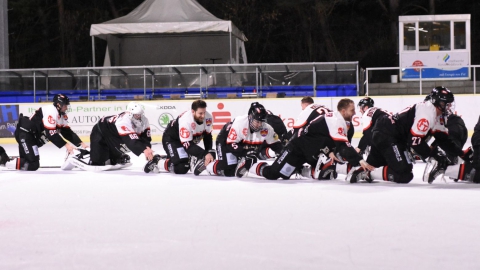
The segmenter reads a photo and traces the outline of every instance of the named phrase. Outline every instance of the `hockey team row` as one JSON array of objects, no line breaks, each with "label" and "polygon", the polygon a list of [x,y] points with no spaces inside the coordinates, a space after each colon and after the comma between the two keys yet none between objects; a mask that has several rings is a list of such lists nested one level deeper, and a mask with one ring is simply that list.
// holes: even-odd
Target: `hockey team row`
[{"label": "hockey team row", "polygon": [[[480,164],[477,151],[462,149],[467,139],[467,130],[462,119],[454,113],[454,96],[446,87],[435,87],[424,100],[393,114],[374,106],[373,99],[366,97],[360,100],[358,107],[362,115],[363,135],[357,148],[350,144],[354,131],[351,121],[356,112],[353,100],[345,98],[339,101],[335,110],[314,103],[313,98],[305,97],[301,100],[302,111],[296,120],[293,129],[288,132],[282,120],[257,102],[252,103],[246,114],[238,116],[230,122],[225,124],[216,138],[214,150],[212,133],[213,119],[204,100],[197,100],[192,103],[191,110],[183,113],[169,123],[162,136],[162,145],[167,155],[153,155],[149,123],[140,105],[134,102],[129,103],[126,111],[117,115],[105,116],[92,128],[89,147],[69,128],[66,112],[69,105],[68,96],[55,95],[53,104],[41,107],[30,117],[21,117],[15,131],[15,137],[19,145],[19,157],[12,160],[0,147],[0,165],[21,170],[37,170],[40,166],[38,148],[49,141],[61,149],[64,145],[71,154],[62,166],[65,171],[77,167],[84,170],[98,171],[124,168],[130,165],[129,151],[138,156],[143,153],[148,161],[143,170],[147,173],[169,172],[176,174],[185,174],[192,170],[196,176],[203,173],[229,177],[254,175],[273,180],[281,178],[289,179],[294,175],[323,180],[336,179],[339,173],[347,175],[346,182],[382,180],[400,183],[409,183],[413,178],[413,165],[416,160],[424,160],[426,164],[423,180],[430,183],[438,177],[447,176],[456,180],[469,180],[476,183],[480,182],[480,176],[475,177],[475,170]],[[480,124],[476,125],[472,141],[473,150],[480,146]],[[204,147],[198,145],[202,140]],[[428,143],[433,136],[434,142]]]}]

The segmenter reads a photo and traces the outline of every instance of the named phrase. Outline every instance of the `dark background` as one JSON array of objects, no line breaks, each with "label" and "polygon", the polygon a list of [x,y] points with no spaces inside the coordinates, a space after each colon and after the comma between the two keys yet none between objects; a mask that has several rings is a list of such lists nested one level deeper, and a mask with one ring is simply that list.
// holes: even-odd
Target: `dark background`
[{"label": "dark background", "polygon": [[[480,45],[478,13],[480,12],[480,1],[470,0],[197,0],[211,13],[221,19],[231,20],[250,39],[245,44],[249,63],[315,62],[336,61],[360,61],[361,67],[389,67],[398,66],[398,16],[407,15],[451,14],[471,14],[471,32],[472,64],[480,64],[480,54],[474,49]],[[142,0],[87,0],[77,1],[55,0],[8,0],[10,68],[84,67],[91,65],[92,52],[89,32],[91,24],[104,22],[127,14],[144,1]],[[96,38],[96,63],[103,63],[106,43]]]}]

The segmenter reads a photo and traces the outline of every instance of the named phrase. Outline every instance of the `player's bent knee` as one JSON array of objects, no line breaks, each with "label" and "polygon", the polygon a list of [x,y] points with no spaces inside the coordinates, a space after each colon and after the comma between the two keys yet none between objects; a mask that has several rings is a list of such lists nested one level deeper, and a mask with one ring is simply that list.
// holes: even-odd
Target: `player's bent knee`
[{"label": "player's bent knee", "polygon": [[26,170],[29,171],[35,171],[39,169],[40,165],[39,161],[33,161],[35,162],[27,163]]},{"label": "player's bent knee", "polygon": [[412,172],[405,172],[401,174],[398,174],[396,173],[395,172],[393,181],[397,183],[403,184],[407,184],[408,183],[412,180],[414,176]]},{"label": "player's bent knee", "polygon": [[174,167],[174,173],[177,174],[185,174],[189,171],[190,167],[189,163],[188,162],[186,163],[182,163],[176,164],[172,167]]},{"label": "player's bent knee", "polygon": [[232,177],[235,176],[236,165],[232,165],[234,166],[228,166],[224,171],[224,176],[228,177]]},{"label": "player's bent knee", "polygon": [[282,175],[275,171],[270,169],[270,167],[266,167],[263,171],[263,177],[264,177],[269,180],[276,180],[281,177],[284,179],[288,179],[290,177],[286,178],[283,177],[286,177]]}]

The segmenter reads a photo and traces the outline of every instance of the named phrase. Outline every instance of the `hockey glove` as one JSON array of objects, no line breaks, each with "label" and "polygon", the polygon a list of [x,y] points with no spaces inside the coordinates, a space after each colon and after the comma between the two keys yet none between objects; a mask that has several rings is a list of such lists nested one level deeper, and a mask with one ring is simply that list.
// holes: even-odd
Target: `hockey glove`
[{"label": "hockey glove", "polygon": [[438,167],[441,169],[445,170],[450,161],[443,150],[442,150],[437,147],[435,147],[431,153],[431,157],[435,159],[438,163]]},{"label": "hockey glove", "polygon": [[205,153],[205,157],[207,154],[211,154],[214,160],[216,159],[216,151],[213,149],[209,150]]},{"label": "hockey glove", "polygon": [[49,142],[49,140],[45,134],[43,132],[40,137],[37,140],[37,146],[40,147]]}]

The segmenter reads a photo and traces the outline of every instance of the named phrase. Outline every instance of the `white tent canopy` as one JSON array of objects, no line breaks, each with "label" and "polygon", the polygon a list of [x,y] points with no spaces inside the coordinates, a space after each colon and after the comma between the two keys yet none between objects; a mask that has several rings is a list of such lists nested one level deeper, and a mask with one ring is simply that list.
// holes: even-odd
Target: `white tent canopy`
[{"label": "white tent canopy", "polygon": [[[200,58],[204,61],[214,59],[223,59],[223,63],[239,62],[240,57],[246,64],[246,56],[243,43],[247,40],[244,34],[230,21],[218,19],[194,0],[146,0],[141,5],[125,16],[99,24],[93,24],[90,31],[93,46],[95,36],[106,40],[113,51],[120,54],[117,64],[125,65],[129,58],[121,54],[132,54],[148,51],[149,56],[143,59],[147,61],[152,59],[151,51],[147,47],[154,49],[160,49],[169,54],[166,58],[159,55],[157,64],[202,64],[198,62]],[[186,45],[180,52],[178,48],[186,43],[199,42],[199,46]],[[177,50],[174,54],[182,58],[176,63],[170,49]],[[194,55],[201,54],[204,49],[209,46],[216,47],[206,51],[205,55],[195,57]],[[228,56],[217,47],[228,46]],[[135,38],[129,42],[125,38]],[[217,55],[212,54],[217,49]],[[141,63],[142,66],[151,63]],[[194,62],[188,63],[189,58]],[[162,58],[169,61],[163,62]],[[208,46],[203,45],[206,41]],[[114,60],[116,57],[111,55]]]}]

